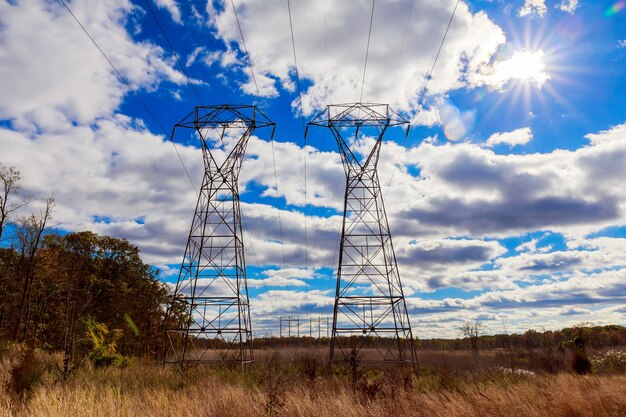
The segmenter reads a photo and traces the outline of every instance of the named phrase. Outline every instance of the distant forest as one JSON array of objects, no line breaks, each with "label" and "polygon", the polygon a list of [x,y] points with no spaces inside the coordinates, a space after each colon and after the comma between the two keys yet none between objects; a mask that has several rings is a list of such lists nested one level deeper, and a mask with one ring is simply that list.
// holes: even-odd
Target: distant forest
[{"label": "distant forest", "polygon": [[[421,350],[453,351],[470,350],[509,350],[555,349],[554,350],[580,347],[594,349],[600,349],[626,346],[626,327],[618,325],[595,326],[590,323],[580,323],[579,325],[558,330],[547,330],[539,331],[530,329],[522,334],[512,334],[504,333],[492,335],[483,335],[469,336],[463,335],[463,329],[459,329],[459,338],[449,339],[432,338],[428,339],[416,339],[417,348]],[[305,337],[267,337],[255,339],[254,347],[260,349],[281,346],[287,347],[310,346],[326,346],[329,341],[325,336],[320,339]]]}]

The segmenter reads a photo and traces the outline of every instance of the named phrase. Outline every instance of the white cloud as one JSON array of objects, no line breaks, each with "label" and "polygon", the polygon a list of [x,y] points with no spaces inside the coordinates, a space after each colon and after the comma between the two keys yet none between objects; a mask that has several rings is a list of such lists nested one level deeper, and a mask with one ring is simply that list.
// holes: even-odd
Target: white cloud
[{"label": "white cloud", "polygon": [[498,144],[506,144],[511,147],[513,146],[526,144],[532,140],[533,136],[531,129],[528,127],[520,128],[510,132],[499,133],[495,133],[491,135],[485,143],[485,146],[492,147]]},{"label": "white cloud", "polygon": [[626,39],[624,40],[619,40],[618,43],[618,48],[626,48]]},{"label": "white cloud", "polygon": [[626,123],[625,123],[610,128],[610,129],[602,131],[598,133],[592,133],[585,135],[585,138],[589,140],[592,145],[604,145],[611,146],[612,149],[616,146],[620,146],[624,141],[626,137]]},{"label": "white cloud", "polygon": [[517,246],[515,249],[516,252],[522,252],[527,251],[532,253],[536,253],[537,251],[537,247],[538,239],[530,239],[532,240],[523,243]]},{"label": "white cloud", "polygon": [[520,16],[526,16],[532,14],[536,14],[542,16],[547,12],[547,8],[545,4],[545,0],[524,0],[524,5],[519,9],[518,14]]},{"label": "white cloud", "polygon": [[[328,1],[326,14],[322,2],[308,0],[292,4],[292,14],[300,77],[313,83],[303,93],[303,107],[306,115],[330,102],[349,102],[358,100],[361,85],[370,9],[370,4],[360,2]],[[408,28],[402,56],[397,40],[402,39],[411,1],[396,1],[376,8],[374,19],[363,100],[386,102],[407,111],[412,108],[428,74],[455,2],[451,0],[437,2],[417,1]],[[273,96],[280,87],[293,92],[295,76],[288,17],[285,3],[280,1],[245,0],[237,3],[239,19],[254,66],[256,77],[263,81],[262,95]],[[465,3],[461,1],[429,86],[429,94],[440,94],[463,86],[468,73],[477,72],[480,66],[488,64],[493,55],[506,40],[503,31],[482,12],[472,14]],[[209,0],[206,13],[210,16],[209,24],[228,45],[238,45],[238,50],[243,51],[238,30],[230,4],[221,2],[215,5]],[[231,63],[236,69],[246,71],[242,53],[239,59]],[[253,92],[252,79],[240,86],[246,92]],[[327,30],[324,34],[324,18]],[[390,62],[394,70],[390,73]]]},{"label": "white cloud", "polygon": [[503,258],[497,261],[501,270],[517,276],[527,275],[543,275],[567,271],[574,272],[580,269],[593,270],[618,267],[622,267],[626,264],[621,260],[617,250],[622,250],[626,247],[623,240],[618,240],[618,242],[611,242],[610,245],[601,245],[605,247],[610,246],[614,246],[610,252],[606,252],[599,250],[582,250],[556,251],[548,253],[523,253],[513,257]]},{"label": "white cloud", "polygon": [[562,11],[572,14],[574,14],[574,13],[578,6],[578,0],[562,0],[562,1],[554,7],[558,8]]},{"label": "white cloud", "polygon": [[207,49],[204,47],[196,47],[189,55],[187,58],[185,66],[189,67],[195,63],[199,55],[205,51]]},{"label": "white cloud", "polygon": [[414,265],[421,270],[441,271],[442,268],[446,268],[453,264],[462,265],[466,268],[478,267],[490,260],[503,254],[507,251],[496,242],[471,239],[421,239],[418,241],[409,243],[400,247],[397,252],[397,256],[402,263]]},{"label": "white cloud", "polygon": [[[32,129],[34,125],[45,130],[64,129],[72,120],[86,125],[100,117],[110,116],[120,104],[127,91],[104,59],[65,9],[60,4],[36,0],[14,4],[5,2],[0,3],[0,42],[2,46],[0,57],[0,118],[13,120],[17,127]],[[148,42],[134,42],[124,27],[128,18],[135,10],[135,6],[125,0],[109,0],[97,2],[75,1],[70,4],[76,15],[120,71],[135,88],[155,89],[164,79],[179,84],[185,83],[184,76],[172,68],[172,62],[165,57],[162,49]]]},{"label": "white cloud", "polygon": [[[3,153],[3,162],[17,166],[23,174],[23,188],[39,199],[55,191],[58,203],[54,214],[55,220],[66,230],[92,230],[99,233],[126,237],[141,247],[147,260],[160,264],[178,262],[180,258],[180,247],[184,244],[185,234],[196,198],[183,173],[171,144],[141,128],[135,127],[119,115],[115,120],[101,121],[94,127],[71,127],[52,134],[38,134],[31,136],[2,129],[3,148],[11,150]],[[193,177],[199,178],[202,171],[200,151],[179,145],[178,149]],[[169,235],[169,239],[153,239],[162,233]],[[109,223],[97,221],[96,216],[110,219]],[[143,218],[142,224],[137,222],[138,218]],[[24,155],[29,155],[27,162]]]},{"label": "white cloud", "polygon": [[309,271],[304,268],[282,268],[280,269],[270,269],[263,271],[264,278],[259,279],[253,278],[248,278],[248,287],[253,288],[282,287],[305,287],[309,284],[305,281],[319,276],[314,270]]},{"label": "white cloud", "polygon": [[534,238],[530,240],[522,243],[515,248],[515,251],[519,253],[519,252],[540,253],[544,253],[552,251],[553,247],[551,244],[546,245],[539,247],[537,246],[541,239]]},{"label": "white cloud", "polygon": [[626,319],[626,312],[618,307],[626,301],[626,287],[623,283],[626,270],[616,271],[611,270],[587,275],[581,273],[562,280],[490,291],[468,298],[447,298],[440,300],[430,300],[410,297],[407,301],[412,315],[412,325],[421,337],[454,336],[455,329],[466,320],[482,320],[490,333],[501,332],[505,324],[509,332],[523,332],[530,327],[556,329],[584,321],[600,324],[619,323]]},{"label": "white cloud", "polygon": [[159,8],[165,9],[169,12],[171,16],[173,21],[178,24],[183,24],[181,17],[181,12],[177,3],[176,0],[155,0],[155,2]]},{"label": "white cloud", "polygon": [[209,67],[216,63],[221,61],[224,59],[230,59],[230,57],[226,58],[224,52],[220,51],[209,51],[204,47],[196,47],[188,57],[186,62],[186,66],[189,67],[193,65],[198,61]]}]

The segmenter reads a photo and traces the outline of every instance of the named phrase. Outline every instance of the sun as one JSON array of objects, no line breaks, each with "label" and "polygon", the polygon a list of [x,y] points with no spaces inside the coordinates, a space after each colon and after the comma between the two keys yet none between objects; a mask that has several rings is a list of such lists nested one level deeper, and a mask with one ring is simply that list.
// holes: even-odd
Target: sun
[{"label": "sun", "polygon": [[581,43],[589,33],[579,21],[568,19],[562,23],[551,25],[545,22],[538,24],[511,22],[508,28],[508,40],[498,52],[493,63],[484,67],[478,79],[489,91],[500,93],[487,100],[476,94],[476,101],[486,100],[490,107],[484,117],[489,117],[500,114],[505,110],[516,117],[525,117],[527,121],[551,110],[556,103],[563,114],[584,114],[581,110],[574,107],[565,93],[593,87],[582,84],[579,75],[596,70],[582,65],[577,57],[583,47]]},{"label": "sun", "polygon": [[551,78],[546,71],[546,65],[544,59],[544,52],[541,50],[532,51],[526,50],[520,50],[515,52],[511,58],[498,62],[494,66],[494,71],[492,77],[493,82],[501,87],[512,81],[528,84],[533,84],[540,88]]},{"label": "sun", "polygon": [[544,61],[544,53],[541,49],[537,51],[516,51],[511,59],[500,63],[502,72],[505,72],[508,78],[522,82],[530,83],[534,83],[540,88],[550,77],[546,71],[546,65]]},{"label": "sun", "polygon": [[551,53],[545,53],[543,49],[537,46],[533,48],[521,48],[514,51],[509,57],[496,62],[492,65],[492,71],[486,78],[486,84],[496,91],[503,93],[492,106],[492,112],[496,112],[505,102],[511,107],[516,107],[521,101],[525,115],[532,111],[532,103],[537,99],[539,104],[543,106],[547,95],[557,97],[558,95],[551,86],[549,82],[554,74],[551,73],[554,68],[554,58]]}]

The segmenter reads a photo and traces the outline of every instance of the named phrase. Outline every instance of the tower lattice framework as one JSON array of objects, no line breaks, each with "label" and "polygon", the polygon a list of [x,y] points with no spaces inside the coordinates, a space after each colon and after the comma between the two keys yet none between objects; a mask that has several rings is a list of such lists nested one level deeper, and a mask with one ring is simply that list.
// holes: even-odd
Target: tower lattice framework
[{"label": "tower lattice framework", "polygon": [[205,170],[173,299],[166,319],[164,363],[175,363],[181,366],[209,363],[243,364],[253,361],[251,320],[250,314],[238,183],[238,179],[248,142],[255,129],[271,126],[273,135],[275,125],[255,106],[233,105],[199,106],[173,128],[172,139],[183,131],[189,133],[192,138],[200,141]]},{"label": "tower lattice framework", "polygon": [[[377,168],[383,137],[391,126],[405,127],[408,135],[409,122],[384,104],[356,104],[330,105],[310,122],[308,126],[321,126],[329,129],[336,141],[341,155],[346,178],[343,220],[337,276],[329,359],[330,363],[358,361],[364,363],[407,363],[417,370],[417,361],[412,332],[384,205]],[[371,150],[365,150],[366,145],[372,145]]]}]

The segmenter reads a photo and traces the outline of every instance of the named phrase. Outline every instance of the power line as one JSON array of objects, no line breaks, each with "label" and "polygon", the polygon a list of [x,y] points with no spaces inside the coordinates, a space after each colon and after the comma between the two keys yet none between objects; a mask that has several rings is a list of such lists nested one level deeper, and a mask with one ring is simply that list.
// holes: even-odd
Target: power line
[{"label": "power line", "polygon": [[[419,109],[423,102],[427,88],[429,82],[432,77],[433,72],[438,60],[447,36],[450,28],[458,6],[460,0],[457,0],[449,20],[445,31],[440,44],[432,66],[425,81],[425,83],[419,96],[418,97],[417,105],[417,109]],[[384,193],[385,197],[393,180],[396,171],[399,165],[400,161],[405,149],[405,145],[408,138],[408,133],[404,138],[401,147],[400,153],[394,166],[391,177]]]},{"label": "power line", "polygon": [[[275,184],[276,195],[276,207],[279,226],[279,231],[281,243],[283,270],[286,270],[286,260],[284,248],[284,238],[281,214],[279,193],[274,147],[274,139],[273,136],[270,140]],[[245,42],[245,38],[243,32],[238,16],[234,2],[234,0],[231,0],[231,4],[244,50],[246,58],[257,94],[257,97],[264,101],[257,83],[251,58]],[[256,254],[252,245],[252,240],[249,236],[250,245],[258,268],[259,266],[258,259],[256,258]],[[244,228],[248,228],[247,227],[244,221]],[[249,230],[247,235],[251,236]]]},{"label": "power line", "polygon": [[286,260],[284,246],[283,235],[283,231],[281,217],[280,208],[278,207],[279,203],[279,195],[277,179],[276,161],[275,156],[274,145],[274,141],[272,137],[271,144],[272,157],[273,165],[274,175],[276,195],[277,212],[279,223],[279,228],[281,240],[282,260],[284,269],[286,265]]},{"label": "power line", "polygon": [[252,78],[257,92],[257,97],[261,98],[260,90],[259,89],[254,72],[249,52],[248,51],[243,33],[234,2],[234,0],[231,0],[231,3],[234,14],[238,28],[244,50],[251,73]]},{"label": "power line", "polygon": [[375,4],[375,0],[372,1],[372,6],[370,20],[368,36],[364,66],[363,74],[362,79],[362,84],[361,89],[360,98],[359,102],[362,102],[363,97],[363,93],[365,80],[368,58],[370,42],[372,28],[374,13]]},{"label": "power line", "polygon": [[[64,0],[58,0],[66,9],[100,53],[104,57],[116,74],[118,78],[126,87],[128,91],[132,93],[146,112],[154,121],[162,131],[166,137],[169,137],[170,135],[159,120],[142,99],[137,92],[116,67],[76,16],[68,6]],[[175,144],[172,139],[172,143],[188,179],[195,192],[196,190],[190,175]]]},{"label": "power line", "polygon": [[202,100],[195,87],[191,81],[183,66],[180,61],[179,57],[174,48],[170,40],[160,22],[156,14],[150,4],[149,0],[144,0],[144,1],[150,12],[152,16],[156,22],[168,45],[170,50],[174,56],[179,67],[181,71],[184,75],[188,84],[193,91],[200,104],[204,105]]},{"label": "power line", "polygon": [[301,85],[300,81],[298,65],[293,27],[292,20],[292,16],[290,4],[290,0],[287,0],[290,29],[292,48],[296,78],[297,89],[298,93],[300,108],[300,119],[302,126],[304,132],[304,122],[302,114],[303,112],[303,107],[301,89]]},{"label": "power line", "polygon": [[402,59],[404,52],[406,40],[406,37],[411,20],[412,15],[414,10],[415,0],[412,0],[411,7],[409,13],[407,17],[407,22],[403,33],[403,37],[402,41],[399,55],[394,69],[394,73],[392,85],[395,85],[397,78],[398,71],[400,67],[400,63]]},{"label": "power line", "polygon": [[243,213],[243,211],[241,211],[241,215],[242,223],[244,230],[247,233],[248,237],[249,246],[250,246],[253,257],[255,261],[256,266],[260,269],[260,265],[252,242],[252,235],[250,232],[250,228],[248,227],[248,223]]},{"label": "power line", "polygon": [[458,6],[460,0],[456,0],[455,6],[451,15],[438,50],[434,61],[424,85],[420,96],[418,100],[418,106],[421,105],[425,95],[428,84],[431,78],[444,44],[450,28]]},{"label": "power line", "polygon": [[[324,0],[324,70],[326,76],[328,73],[327,46],[327,0]],[[326,85],[325,91],[326,103],[328,103],[328,88]]]},{"label": "power line", "polygon": [[190,184],[195,193],[197,194],[197,190],[196,189],[189,173],[179,152],[175,143],[172,137],[170,141],[172,143],[179,160],[180,161],[183,168]]},{"label": "power line", "polygon": [[[295,39],[293,28],[290,0],[287,1],[290,29],[292,47],[295,69],[298,94],[298,98],[300,105],[300,111],[299,113],[303,136],[304,166],[304,252],[305,274],[305,278],[308,279],[308,247],[307,208],[308,204],[307,187],[308,183],[307,160],[307,141],[305,131],[305,126],[303,116],[303,107],[301,87],[297,58]],[[305,290],[308,295],[308,282],[305,281],[306,285]]]}]

